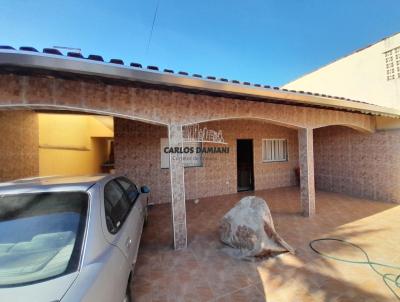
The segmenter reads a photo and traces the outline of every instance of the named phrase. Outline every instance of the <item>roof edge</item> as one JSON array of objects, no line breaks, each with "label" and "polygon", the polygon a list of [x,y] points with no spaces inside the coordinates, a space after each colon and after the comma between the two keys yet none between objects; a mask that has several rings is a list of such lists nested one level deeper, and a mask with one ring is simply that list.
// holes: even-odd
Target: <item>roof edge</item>
[{"label": "roof edge", "polygon": [[267,86],[253,85],[245,82],[241,84],[236,81],[229,82],[224,79],[218,80],[214,78],[201,78],[184,74],[177,74],[150,69],[144,69],[122,65],[95,61],[86,59],[67,57],[53,54],[35,53],[27,51],[5,50],[0,50],[0,66],[12,66],[22,68],[42,69],[47,70],[122,80],[194,90],[242,96],[267,100],[275,100],[284,101],[301,105],[310,105],[370,114],[400,118],[400,110],[380,106],[339,97],[316,94],[308,92],[290,90]]}]

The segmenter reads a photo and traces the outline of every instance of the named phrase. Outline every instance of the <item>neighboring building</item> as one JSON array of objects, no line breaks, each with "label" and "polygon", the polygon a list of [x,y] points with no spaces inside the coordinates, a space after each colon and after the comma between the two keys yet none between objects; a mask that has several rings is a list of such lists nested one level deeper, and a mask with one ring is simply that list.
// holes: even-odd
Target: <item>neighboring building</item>
[{"label": "neighboring building", "polygon": [[[32,110],[77,113],[82,112],[114,117],[115,163],[116,172],[126,174],[139,185],[149,185],[151,190],[149,201],[154,204],[171,202],[173,231],[175,248],[185,247],[187,243],[186,214],[186,200],[233,193],[245,190],[259,190],[300,184],[299,197],[302,212],[306,216],[315,215],[315,183],[320,188],[383,201],[400,203],[400,129],[377,131],[378,120],[385,116],[384,126],[396,124],[400,116],[399,110],[333,97],[286,91],[279,88],[196,75],[189,76],[186,72],[175,73],[171,70],[160,71],[156,66],[141,67],[137,62],[127,66],[120,60],[112,60],[106,64],[100,56],[90,55],[87,60],[80,54],[73,53],[63,56],[56,49],[45,49],[42,54],[29,47],[18,50],[2,46],[0,50],[0,109],[9,111],[0,113],[0,125],[6,125],[0,131],[0,153],[6,152],[7,156],[0,156],[0,167],[18,167],[19,176],[31,176],[39,170],[31,167],[29,159],[39,155],[23,140],[37,134],[37,121],[32,115]],[[220,148],[218,153],[207,152],[196,158],[188,158],[179,151],[191,148]],[[10,148],[5,142],[13,137],[18,132],[17,139]],[[9,114],[31,117],[28,119],[8,117]],[[314,181],[314,164],[319,176]],[[34,147],[38,146],[37,142],[31,141]],[[201,132],[204,136],[191,134]]]},{"label": "neighboring building", "polygon": [[282,88],[290,90],[294,90],[309,91],[315,93],[344,97],[377,105],[392,108],[400,109],[400,33],[397,33],[376,43],[356,51],[327,65],[320,68],[284,85]]}]

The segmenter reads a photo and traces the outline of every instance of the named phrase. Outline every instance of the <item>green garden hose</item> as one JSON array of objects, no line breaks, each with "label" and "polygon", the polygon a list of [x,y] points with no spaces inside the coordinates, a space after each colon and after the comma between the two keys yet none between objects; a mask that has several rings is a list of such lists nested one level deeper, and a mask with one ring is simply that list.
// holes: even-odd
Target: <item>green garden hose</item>
[{"label": "green garden hose", "polygon": [[[396,293],[392,287],[393,285],[400,290],[400,275],[390,274],[385,274],[378,271],[377,267],[384,267],[394,269],[400,271],[400,267],[398,266],[389,265],[371,261],[367,253],[364,249],[357,245],[342,239],[332,238],[323,238],[319,239],[312,240],[309,244],[310,248],[316,253],[326,258],[332,259],[338,261],[344,262],[352,264],[368,265],[374,272],[381,276],[386,286],[400,302],[400,295]],[[342,244],[344,244],[360,251],[365,255],[366,260],[364,261],[350,260],[337,257],[326,254],[320,251],[314,247],[314,243],[323,241],[330,241],[339,242]]]}]

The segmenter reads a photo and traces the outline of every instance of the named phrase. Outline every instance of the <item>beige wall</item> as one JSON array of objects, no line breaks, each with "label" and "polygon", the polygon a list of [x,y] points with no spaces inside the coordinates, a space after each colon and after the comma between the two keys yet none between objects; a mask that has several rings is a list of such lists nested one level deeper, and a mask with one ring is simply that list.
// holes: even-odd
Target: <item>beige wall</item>
[{"label": "beige wall", "polygon": [[36,113],[25,111],[0,111],[0,181],[4,181],[35,176],[38,176],[39,169],[38,140],[38,121]]},{"label": "beige wall", "polygon": [[[298,153],[297,130],[252,120],[227,120],[201,124],[209,129],[222,130],[224,138],[230,149],[229,154],[204,154],[203,159],[203,167],[185,167],[186,199],[190,199],[227,194],[237,192],[236,149],[236,139],[253,139],[255,190],[296,185],[294,170],[298,165]],[[117,172],[127,174],[139,185],[147,184],[151,189],[151,202],[156,203],[170,202],[170,180],[169,169],[161,169],[160,138],[167,138],[167,127],[159,126],[121,119],[116,119],[115,126],[115,146],[116,168]],[[288,138],[289,161],[280,163],[262,163],[262,138]],[[203,147],[212,146],[206,143]]]},{"label": "beige wall", "polygon": [[108,140],[113,138],[113,130],[109,123],[112,118],[70,114],[38,114],[39,126],[39,170],[40,176],[59,175],[71,175],[94,174],[101,172],[101,166],[108,158]]},{"label": "beige wall", "polygon": [[378,131],[373,134],[366,134],[346,127],[336,126],[314,129],[315,180],[317,189],[345,193],[354,196],[383,201],[400,203],[400,130],[396,130]]},{"label": "beige wall", "polygon": [[[396,65],[396,58],[394,64],[396,79],[388,81],[386,73],[386,65],[384,52],[400,46],[400,33],[379,42],[371,46],[339,59],[317,70],[303,76],[283,86],[283,88],[290,89],[307,91],[348,98],[388,107],[400,109],[400,79],[397,67],[400,67],[400,62]],[[400,54],[398,61],[400,61]]]}]

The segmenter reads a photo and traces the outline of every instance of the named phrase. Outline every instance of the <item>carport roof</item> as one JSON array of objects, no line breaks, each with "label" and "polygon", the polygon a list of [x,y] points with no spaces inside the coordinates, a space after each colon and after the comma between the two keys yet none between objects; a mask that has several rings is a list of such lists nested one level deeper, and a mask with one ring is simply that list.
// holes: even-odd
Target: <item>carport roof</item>
[{"label": "carport roof", "polygon": [[44,48],[42,53],[31,47],[21,47],[17,50],[9,46],[0,46],[0,60],[1,72],[34,72],[49,73],[53,75],[62,74],[71,74],[75,76],[90,77],[108,79],[115,81],[132,82],[159,88],[187,91],[196,93],[217,95],[259,101],[291,104],[292,105],[334,109],[375,115],[379,115],[400,118],[400,110],[375,105],[342,97],[299,91],[283,89],[266,85],[254,84],[210,76],[204,77],[198,74],[189,75],[189,73],[180,71],[176,73],[170,69],[161,70],[156,66],[148,66],[144,69],[140,63],[131,63],[128,67],[121,59],[112,59],[108,62],[104,62],[103,58],[98,55],[89,55],[86,59],[81,53],[69,52],[65,57],[58,49],[50,48]]}]

